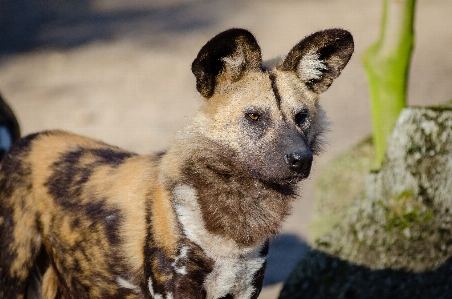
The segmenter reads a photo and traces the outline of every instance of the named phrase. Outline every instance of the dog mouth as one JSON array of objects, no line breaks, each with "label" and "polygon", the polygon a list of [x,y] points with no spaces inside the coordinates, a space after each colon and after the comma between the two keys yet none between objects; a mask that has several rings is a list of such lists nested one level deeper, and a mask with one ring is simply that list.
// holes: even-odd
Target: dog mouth
[{"label": "dog mouth", "polygon": [[290,174],[286,176],[268,176],[264,175],[258,171],[252,170],[250,172],[256,179],[262,182],[267,185],[273,186],[288,187],[293,187],[303,180],[309,177],[310,171],[310,169],[304,171],[300,173]]},{"label": "dog mouth", "polygon": [[292,187],[296,185],[303,180],[304,180],[309,177],[309,173],[307,174],[300,174],[279,179],[273,181],[273,184],[284,186]]},{"label": "dog mouth", "polygon": [[287,177],[279,181],[284,185],[287,184],[291,185],[292,184],[296,184],[305,179],[309,177],[309,173],[305,174],[301,174],[294,176]]}]

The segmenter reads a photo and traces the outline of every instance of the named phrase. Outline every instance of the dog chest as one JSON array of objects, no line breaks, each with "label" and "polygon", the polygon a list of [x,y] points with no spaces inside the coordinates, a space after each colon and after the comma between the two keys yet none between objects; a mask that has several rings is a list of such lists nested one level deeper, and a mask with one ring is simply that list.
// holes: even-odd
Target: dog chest
[{"label": "dog chest", "polygon": [[173,192],[177,216],[183,228],[184,233],[188,239],[202,248],[204,252],[214,263],[213,269],[206,277],[204,281],[204,288],[206,291],[206,298],[211,299],[221,298],[229,294],[233,295],[236,298],[251,298],[255,290],[254,281],[258,273],[264,266],[266,258],[262,250],[265,245],[261,244],[254,247],[242,248],[234,241],[228,238],[210,233],[205,227],[201,212],[196,199],[196,192],[192,187],[185,185],[180,185],[175,188]]},{"label": "dog chest", "polygon": [[207,295],[207,299],[212,299],[221,298],[229,294],[234,295],[234,298],[241,299],[245,299],[250,298],[256,290],[253,284],[256,274],[264,265],[265,261],[265,257],[261,257],[257,254],[253,257],[243,257],[235,258],[219,257],[215,262],[214,270],[207,276],[204,285]]}]

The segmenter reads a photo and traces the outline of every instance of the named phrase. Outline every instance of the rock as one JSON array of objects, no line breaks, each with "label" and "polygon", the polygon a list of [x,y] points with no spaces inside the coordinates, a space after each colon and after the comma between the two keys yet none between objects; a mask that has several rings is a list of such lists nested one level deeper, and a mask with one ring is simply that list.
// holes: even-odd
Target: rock
[{"label": "rock", "polygon": [[388,145],[385,163],[380,172],[369,175],[365,188],[366,192],[365,199],[374,200],[393,197],[403,193],[410,192],[418,200],[445,205],[451,207],[452,201],[452,109],[406,108],[401,114],[394,130],[388,140]]},{"label": "rock", "polygon": [[[366,177],[364,191],[346,212],[343,221],[328,233],[317,240],[314,251],[303,260],[289,279],[281,294],[282,298],[387,298],[390,294],[375,296],[368,294],[372,284],[378,289],[386,289],[398,294],[395,298],[452,298],[452,289],[422,282],[452,277],[452,176],[452,108],[407,108],[401,114],[393,132],[389,138],[386,158],[381,169],[377,172],[371,173]],[[292,297],[284,295],[288,290],[299,289],[298,293],[307,292],[303,287],[310,280],[309,289],[317,289],[330,296]],[[353,289],[349,295],[340,295],[344,289]],[[325,269],[318,266],[327,265]]]},{"label": "rock", "polygon": [[310,226],[310,234],[311,240],[315,240],[329,232],[342,221],[345,213],[362,191],[365,177],[368,172],[376,168],[375,150],[373,144],[371,135],[359,143],[342,153],[325,167],[320,175],[315,181],[314,204],[314,211]]}]

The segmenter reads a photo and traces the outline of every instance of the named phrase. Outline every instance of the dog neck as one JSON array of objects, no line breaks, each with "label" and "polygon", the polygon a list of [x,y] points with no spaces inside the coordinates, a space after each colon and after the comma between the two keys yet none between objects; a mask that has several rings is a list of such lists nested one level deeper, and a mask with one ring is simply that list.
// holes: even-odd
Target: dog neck
[{"label": "dog neck", "polygon": [[179,216],[179,220],[189,212],[193,214],[190,218],[195,219],[200,223],[189,222],[181,225],[200,226],[210,235],[233,241],[239,248],[249,248],[259,246],[269,238],[278,233],[284,219],[290,212],[291,204],[295,197],[295,185],[287,186],[265,183],[237,165],[241,165],[233,157],[222,154],[231,152],[217,147],[208,146],[204,148],[195,150],[183,163],[177,163],[181,166],[178,180],[170,183],[174,198],[176,212]]}]

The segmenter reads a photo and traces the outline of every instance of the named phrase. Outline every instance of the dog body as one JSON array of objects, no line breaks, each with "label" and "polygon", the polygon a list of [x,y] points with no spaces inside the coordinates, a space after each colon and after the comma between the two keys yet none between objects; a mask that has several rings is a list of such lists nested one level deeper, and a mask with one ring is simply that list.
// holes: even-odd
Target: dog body
[{"label": "dog body", "polygon": [[0,298],[148,298],[167,299],[190,298],[257,298],[262,285],[269,238],[276,234],[295,197],[296,183],[309,175],[313,156],[319,152],[325,124],[324,114],[318,103],[318,94],[326,90],[345,66],[353,52],[352,36],[344,30],[334,29],[318,32],[304,39],[273,69],[263,68],[259,46],[253,36],[243,29],[231,29],[216,36],[202,48],[192,66],[197,82],[197,88],[206,101],[190,125],[180,132],[167,152],[161,154],[137,155],[98,141],[60,131],[48,131],[30,135],[16,141],[2,161],[0,178]]}]

